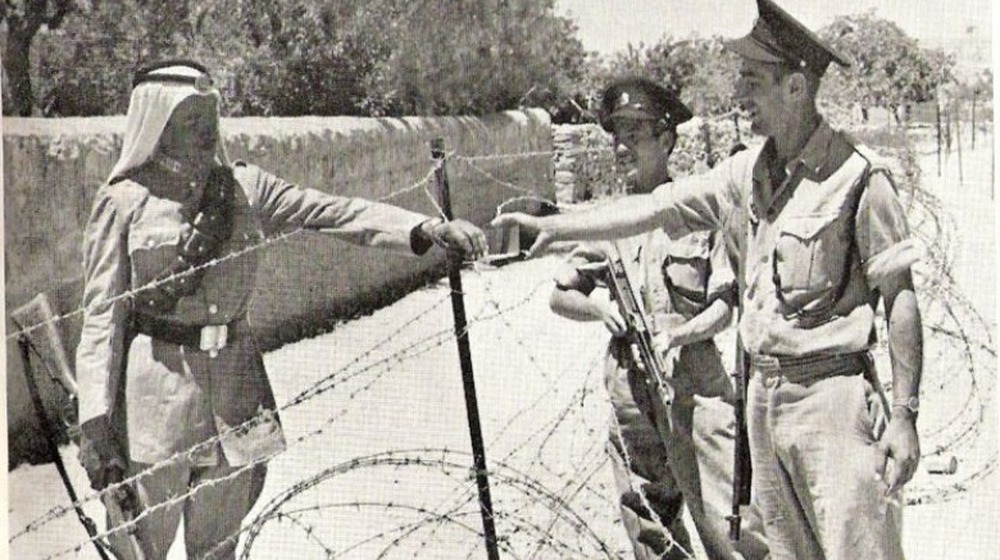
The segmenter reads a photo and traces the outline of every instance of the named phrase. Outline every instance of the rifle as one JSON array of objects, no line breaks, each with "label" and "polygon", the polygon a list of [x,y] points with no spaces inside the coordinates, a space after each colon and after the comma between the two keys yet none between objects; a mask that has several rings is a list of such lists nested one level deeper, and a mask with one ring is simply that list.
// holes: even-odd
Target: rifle
[{"label": "rifle", "polygon": [[[109,537],[110,544],[96,537],[98,533],[95,522],[78,505],[78,498],[59,453],[55,428],[50,425],[34,375],[31,359],[32,352],[39,359],[53,384],[62,390],[64,405],[60,408],[59,415],[71,440],[78,443],[81,436],[77,413],[77,402],[78,390],[74,373],[70,366],[62,339],[55,325],[56,317],[45,294],[41,293],[11,313],[11,320],[19,331],[18,342],[23,363],[26,381],[41,427],[51,451],[54,462],[80,521],[86,530],[102,560],[109,560],[106,551],[110,551],[121,560],[143,560],[147,557],[137,537],[134,524],[124,532],[112,533]],[[109,514],[108,526],[113,527],[132,521],[138,514],[140,507],[138,500],[130,487],[122,486],[113,492],[105,493],[101,498]]]},{"label": "rifle", "polygon": [[737,337],[737,370],[734,376],[734,404],[735,426],[734,461],[732,493],[731,504],[732,508],[731,513],[727,518],[730,524],[729,531],[730,540],[736,542],[740,540],[741,526],[741,506],[750,504],[752,468],[751,463],[746,418],[747,379],[750,368],[750,356],[744,349],[739,337]]},{"label": "rifle", "polygon": [[[667,375],[664,360],[655,347],[649,320],[633,286],[624,263],[618,242],[612,242],[612,250],[608,252],[607,285],[612,297],[616,303],[628,329],[626,336],[636,347],[645,370],[655,384],[663,405],[668,408],[674,399],[674,392]],[[670,415],[664,415],[666,422]]]}]

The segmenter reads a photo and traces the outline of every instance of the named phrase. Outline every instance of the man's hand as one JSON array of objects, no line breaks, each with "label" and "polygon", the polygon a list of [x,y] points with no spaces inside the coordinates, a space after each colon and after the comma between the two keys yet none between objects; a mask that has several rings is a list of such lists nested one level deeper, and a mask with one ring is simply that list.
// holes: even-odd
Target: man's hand
[{"label": "man's hand", "polygon": [[470,259],[477,259],[485,254],[487,246],[485,234],[479,227],[465,220],[459,219],[452,220],[447,222],[439,219],[433,219],[423,223],[421,228],[425,235],[437,245],[448,250],[457,252]]},{"label": "man's hand", "polygon": [[621,337],[627,334],[628,328],[616,305],[607,300],[607,302],[595,303],[595,305],[602,321],[613,337]]},{"label": "man's hand", "polygon": [[657,316],[657,323],[656,327],[657,333],[654,337],[654,342],[658,351],[664,355],[674,347],[679,345],[676,331],[682,327],[687,321],[682,315],[675,313],[671,313],[665,315]]},{"label": "man's hand", "polygon": [[530,235],[535,235],[535,241],[529,249],[527,253],[528,258],[536,257],[547,247],[554,241],[552,232],[547,230],[542,227],[540,218],[528,214],[515,212],[502,214],[493,219],[489,225],[494,228],[505,228],[514,226],[518,226],[521,230],[521,232]]},{"label": "man's hand", "polygon": [[[903,414],[898,414],[893,416],[882,437],[876,445],[881,457],[876,474],[888,485],[886,494],[892,494],[904,486],[915,474],[920,457],[919,440],[913,418],[907,417]],[[894,461],[891,469],[887,469],[888,462],[890,458]],[[885,476],[888,470],[888,478]]]},{"label": "man's hand", "polygon": [[125,459],[118,446],[107,419],[103,417],[99,417],[86,421],[81,427],[81,435],[79,453],[80,460],[87,473],[93,489],[99,491],[112,484],[122,481],[126,470],[126,464]]}]

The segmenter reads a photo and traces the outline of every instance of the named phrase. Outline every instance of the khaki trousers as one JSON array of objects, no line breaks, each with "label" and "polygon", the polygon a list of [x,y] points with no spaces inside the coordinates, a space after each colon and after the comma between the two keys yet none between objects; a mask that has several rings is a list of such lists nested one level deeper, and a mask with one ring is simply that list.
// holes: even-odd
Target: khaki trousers
[{"label": "khaki trousers", "polygon": [[733,385],[723,365],[721,356],[713,341],[703,341],[683,347],[676,360],[670,364],[675,395],[669,411],[671,422],[669,426],[662,422],[658,424],[676,483],[681,491],[708,559],[713,560],[762,560],[769,555],[759,510],[755,504],[743,507],[740,540],[735,543],[730,540],[728,517],[731,513],[735,439],[735,412],[733,406]]},{"label": "khaki trousers", "polygon": [[608,448],[617,490],[622,521],[633,547],[635,560],[672,559],[689,558],[692,550],[689,536],[681,515],[683,499],[670,468],[664,443],[653,420],[653,406],[642,375],[634,369],[627,367],[631,362],[631,350],[623,340],[612,339],[605,367],[605,380],[613,410],[610,423]]},{"label": "khaki trousers", "polygon": [[767,376],[755,369],[748,390],[748,425],[753,466],[753,487],[760,504],[773,560],[897,560],[903,558],[901,543],[901,495],[885,496],[886,484],[874,476],[880,457],[874,445],[884,429],[884,415],[878,395],[862,375],[826,377],[813,382],[795,383],[778,375]]}]

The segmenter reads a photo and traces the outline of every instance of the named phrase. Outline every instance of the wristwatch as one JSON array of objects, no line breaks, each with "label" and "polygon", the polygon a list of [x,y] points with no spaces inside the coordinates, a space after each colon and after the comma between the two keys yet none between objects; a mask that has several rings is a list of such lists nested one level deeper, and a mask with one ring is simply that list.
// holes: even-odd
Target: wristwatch
[{"label": "wristwatch", "polygon": [[917,396],[911,396],[904,400],[894,400],[892,407],[893,409],[902,408],[908,411],[912,417],[916,418],[919,412],[919,400]]}]

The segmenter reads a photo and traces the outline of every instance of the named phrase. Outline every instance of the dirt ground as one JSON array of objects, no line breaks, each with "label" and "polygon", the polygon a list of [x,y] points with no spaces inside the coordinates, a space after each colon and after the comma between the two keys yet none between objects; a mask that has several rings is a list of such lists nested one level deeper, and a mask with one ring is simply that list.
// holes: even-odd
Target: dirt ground
[{"label": "dirt ground", "polygon": [[[264,357],[280,404],[304,395],[306,400],[281,412],[290,448],[273,460],[262,498],[250,519],[263,521],[246,532],[249,558],[481,558],[485,555],[471,466],[469,434],[447,285],[444,280],[371,315],[343,324],[329,334],[284,347]],[[462,273],[478,401],[502,558],[578,558],[627,557],[629,547],[619,523],[604,452],[609,411],[602,385],[600,365],[607,337],[600,325],[575,323],[555,316],[547,308],[550,280],[561,257],[552,256],[495,269],[479,268]],[[908,495],[924,503],[909,506],[904,513],[904,544],[909,560],[997,558],[1000,542],[995,523],[1000,514],[1000,492],[996,470],[997,418],[994,358],[981,348],[960,352],[962,343],[946,338],[928,343],[921,428],[925,453],[959,459],[955,475],[930,475],[922,468]],[[957,154],[951,154],[939,179],[934,155],[921,157],[925,189],[940,199],[953,221],[949,267],[957,295],[964,296],[985,319],[988,339],[995,335],[996,263],[991,151],[981,134],[976,151],[963,154],[962,185],[958,181]],[[9,529],[12,535],[67,499],[52,465],[19,468],[9,473]],[[87,539],[72,513],[10,542],[10,558],[47,558]],[[77,488],[87,487],[71,446],[62,450]],[[64,557],[97,558],[92,549],[83,548]],[[939,306],[929,305],[924,317],[939,320]],[[184,558],[181,538],[169,558]],[[87,511],[100,520],[99,507],[90,502]],[[969,326],[969,310],[955,312]],[[928,292],[945,282],[936,276]],[[720,344],[731,347],[731,333]]]}]

